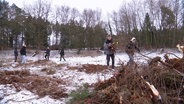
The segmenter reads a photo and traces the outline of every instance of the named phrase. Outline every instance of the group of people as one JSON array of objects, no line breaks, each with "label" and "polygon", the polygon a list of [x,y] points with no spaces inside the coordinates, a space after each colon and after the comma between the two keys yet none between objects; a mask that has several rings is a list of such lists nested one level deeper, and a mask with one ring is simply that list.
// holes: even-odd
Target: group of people
[{"label": "group of people", "polygon": [[[26,63],[26,45],[24,44],[21,49],[20,52],[21,58],[21,62],[22,64]],[[16,62],[17,62],[18,52],[17,48],[15,47],[14,51],[15,61]]]},{"label": "group of people", "polygon": [[[61,62],[63,58],[64,61],[66,61],[64,57],[65,54],[64,49],[62,46],[59,51],[60,56],[60,60]],[[50,48],[48,46],[45,52],[45,59],[49,60],[50,54]]]},{"label": "group of people", "polygon": [[[109,68],[110,58],[112,62],[112,69],[114,69],[115,65],[114,66],[115,62],[115,49],[114,44],[116,43],[114,43],[111,35],[107,35],[107,38],[105,42],[104,43],[104,52],[106,55],[107,65]],[[140,52],[140,50],[137,46],[136,42],[136,38],[134,37],[133,37],[126,46],[125,48],[125,52],[128,54],[129,58],[129,63],[128,61],[127,65],[132,65],[134,62],[135,64],[134,59],[134,53],[137,52],[135,51]]]},{"label": "group of people", "polygon": [[[114,70],[115,64],[114,66],[115,62],[115,46],[114,48],[115,44],[114,43],[111,35],[107,35],[106,41],[104,43],[104,52],[106,55],[107,65],[109,68],[110,58],[112,62],[112,67]],[[131,65],[131,64],[135,63],[134,60],[134,55],[135,51],[140,52],[140,50],[137,46],[136,42],[136,38],[134,37],[133,37],[126,46],[125,48],[125,52],[128,54],[129,58],[129,63],[128,61],[127,65]],[[26,45],[23,45],[20,51],[21,57],[21,62],[22,64],[26,63]],[[65,53],[64,54],[64,49],[62,46],[59,51],[60,57],[60,62],[63,58],[64,61],[66,61],[64,57]],[[45,52],[45,59],[49,60],[50,54],[50,49],[48,46]],[[15,62],[17,61],[18,53],[17,48],[15,48],[14,51],[15,58]]]},{"label": "group of people", "polygon": [[[23,45],[21,49],[20,48],[21,62],[23,64],[27,63],[26,62],[26,52],[27,54],[26,49],[26,45]],[[63,58],[64,61],[66,61],[64,57],[65,53],[64,54],[64,49],[62,46],[61,49],[59,50],[60,58],[60,62]],[[48,46],[45,52],[44,51],[45,55],[44,58],[45,56],[45,59],[49,60],[50,54],[50,49]],[[17,48],[15,46],[14,52],[15,60],[14,58],[15,62],[17,62],[18,52]],[[36,54],[36,51],[32,56],[33,58]]]}]

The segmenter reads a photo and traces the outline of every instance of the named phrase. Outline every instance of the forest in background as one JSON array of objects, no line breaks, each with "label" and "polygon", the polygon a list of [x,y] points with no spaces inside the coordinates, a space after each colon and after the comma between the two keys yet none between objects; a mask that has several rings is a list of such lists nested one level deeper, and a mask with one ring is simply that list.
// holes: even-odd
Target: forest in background
[{"label": "forest in background", "polygon": [[[102,12],[99,10],[85,9],[81,12],[75,8],[71,8],[67,6],[62,5],[58,7],[52,8],[51,4],[43,0],[39,0],[32,4],[25,6],[25,8],[19,8],[14,4],[10,5],[6,0],[0,0],[0,50],[11,49],[15,47],[20,47],[24,42],[28,48],[35,49],[42,49],[48,46],[52,46],[57,49],[62,45],[66,48],[71,49],[85,49],[83,48],[92,49],[102,47],[104,41],[107,34],[111,34],[120,44],[118,45],[123,45],[133,36],[137,38],[140,47],[145,48],[170,48],[175,47],[178,43],[182,44],[184,40],[183,36],[184,32],[184,0],[133,0],[128,3],[123,3],[119,10],[107,15],[108,19],[104,20],[102,17]],[[54,41],[52,37],[52,36],[54,36]]]}]

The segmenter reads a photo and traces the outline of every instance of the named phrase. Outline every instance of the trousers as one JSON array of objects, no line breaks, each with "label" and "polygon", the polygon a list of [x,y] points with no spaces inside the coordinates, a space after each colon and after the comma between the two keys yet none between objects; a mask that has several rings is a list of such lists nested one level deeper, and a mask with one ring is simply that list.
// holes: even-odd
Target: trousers
[{"label": "trousers", "polygon": [[114,60],[115,56],[114,54],[107,54],[106,58],[107,62],[107,66],[109,66],[110,58],[112,62],[112,68],[114,68],[114,62],[115,64]]}]

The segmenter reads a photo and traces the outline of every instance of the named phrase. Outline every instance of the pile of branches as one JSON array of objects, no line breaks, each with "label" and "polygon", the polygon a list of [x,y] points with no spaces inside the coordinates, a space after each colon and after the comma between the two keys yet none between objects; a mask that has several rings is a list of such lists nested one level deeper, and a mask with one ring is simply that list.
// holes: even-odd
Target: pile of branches
[{"label": "pile of branches", "polygon": [[[86,102],[94,104],[160,104],[183,104],[184,102],[184,92],[183,83],[184,77],[182,73],[184,70],[183,65],[184,59],[170,59],[167,57],[165,61],[162,61],[160,57],[156,57],[152,59],[151,58],[149,65],[131,66],[125,66],[123,65],[121,70],[119,70],[119,73],[113,77],[108,80],[103,81],[99,82],[94,85],[95,89],[94,89],[96,93],[91,97],[87,99],[86,98]],[[176,61],[171,61],[174,60]]]},{"label": "pile of branches", "polygon": [[17,91],[19,91],[23,89],[26,89],[32,92],[33,93],[37,94],[39,97],[43,97],[47,95],[51,97],[51,98],[58,99],[69,96],[65,93],[65,89],[63,89],[61,85],[65,84],[65,82],[63,80],[54,78],[46,77],[35,75],[31,75],[29,71],[27,70],[23,70],[19,71],[0,71],[0,84],[11,84],[15,87]]}]

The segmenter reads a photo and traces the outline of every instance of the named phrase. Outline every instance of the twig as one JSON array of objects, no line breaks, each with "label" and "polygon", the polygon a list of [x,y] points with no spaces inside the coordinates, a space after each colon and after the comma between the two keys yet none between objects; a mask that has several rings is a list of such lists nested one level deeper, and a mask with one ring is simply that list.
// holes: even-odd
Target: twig
[{"label": "twig", "polygon": [[143,53],[137,53],[149,59],[153,59],[147,56],[142,54]]},{"label": "twig", "polygon": [[178,98],[180,98],[180,94],[182,90],[183,86],[183,84],[184,76],[181,81],[179,90],[178,91]]},{"label": "twig", "polygon": [[143,55],[148,55],[152,53],[156,52],[156,50],[154,50],[150,52]]},{"label": "twig", "polygon": [[181,72],[176,69],[171,65],[160,60],[159,62],[160,62],[164,65],[168,67],[172,68],[172,70],[173,70],[180,75],[184,77],[184,73]]},{"label": "twig", "polygon": [[184,73],[183,73],[179,71],[174,68],[172,69],[179,74],[184,77]]},{"label": "twig", "polygon": [[165,54],[170,54],[174,56],[179,59],[182,59],[173,53],[169,52],[168,52]]}]

